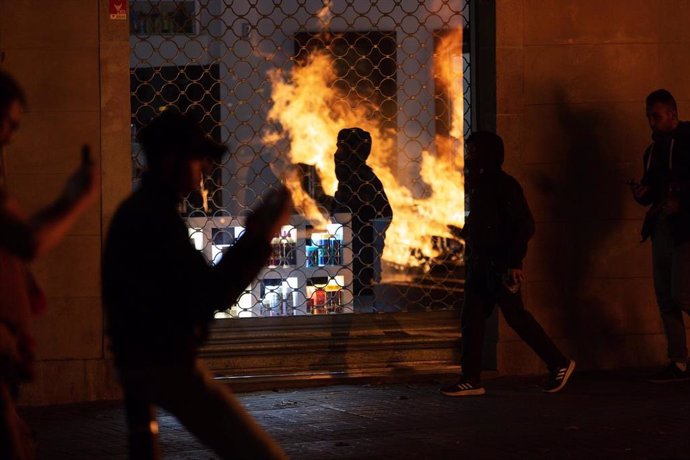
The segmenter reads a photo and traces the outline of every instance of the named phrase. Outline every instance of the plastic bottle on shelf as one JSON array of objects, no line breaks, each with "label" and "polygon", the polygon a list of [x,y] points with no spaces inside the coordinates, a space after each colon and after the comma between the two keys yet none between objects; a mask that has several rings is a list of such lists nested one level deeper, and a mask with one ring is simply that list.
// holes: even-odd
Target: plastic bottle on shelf
[{"label": "plastic bottle on shelf", "polygon": [[151,34],[154,33],[154,19],[151,13],[147,14],[142,14],[142,18],[144,18],[144,28],[143,33],[147,34]]},{"label": "plastic bottle on shelf", "polygon": [[322,234],[315,234],[315,242],[318,248],[318,266],[330,265],[329,258],[329,241],[326,235]]},{"label": "plastic bottle on shelf", "polygon": [[288,316],[289,312],[288,302],[288,298],[286,297],[281,297],[279,316]]},{"label": "plastic bottle on shelf", "polygon": [[296,247],[297,245],[295,240],[291,235],[289,232],[288,237],[288,251],[289,265],[292,266],[296,266],[297,264],[297,252]]},{"label": "plastic bottle on shelf", "polygon": [[282,231],[280,239],[280,249],[281,265],[286,266],[296,266],[296,252],[295,250],[296,244],[294,240],[290,235],[290,232],[286,231]]},{"label": "plastic bottle on shelf", "polygon": [[281,291],[280,316],[286,316],[290,314],[290,309],[289,304],[291,296],[290,293],[290,286],[286,283],[284,281],[281,287]]},{"label": "plastic bottle on shelf", "polygon": [[342,244],[340,240],[335,236],[331,236],[328,241],[329,257],[329,265],[342,265]]},{"label": "plastic bottle on shelf", "polygon": [[316,267],[318,266],[318,247],[310,244],[306,246],[306,260],[305,264],[307,268]]},{"label": "plastic bottle on shelf", "polygon": [[299,302],[299,292],[296,290],[292,290],[290,297],[291,298],[291,302],[290,306],[291,310],[291,315],[295,316],[298,315],[300,305]]},{"label": "plastic bottle on shelf", "polygon": [[281,239],[277,236],[271,239],[271,249],[272,247],[271,255],[269,259],[268,266],[273,268],[281,265]]},{"label": "plastic bottle on shelf", "polygon": [[160,12],[156,12],[153,21],[153,33],[157,34],[161,34],[162,30],[162,21]]},{"label": "plastic bottle on shelf", "polygon": [[318,288],[314,291],[313,300],[313,314],[327,314],[327,298],[326,291],[322,288]]},{"label": "plastic bottle on shelf", "polygon": [[326,309],[328,313],[340,313],[341,301],[341,290],[339,286],[330,283],[325,287],[326,299]]},{"label": "plastic bottle on shelf", "polygon": [[173,21],[172,17],[172,13],[167,12],[161,15],[162,16],[161,23],[161,32],[164,34],[168,34],[173,32],[172,21]]},{"label": "plastic bottle on shelf", "polygon": [[278,292],[274,286],[266,286],[266,293],[262,302],[264,309],[263,316],[279,316],[280,297]]}]

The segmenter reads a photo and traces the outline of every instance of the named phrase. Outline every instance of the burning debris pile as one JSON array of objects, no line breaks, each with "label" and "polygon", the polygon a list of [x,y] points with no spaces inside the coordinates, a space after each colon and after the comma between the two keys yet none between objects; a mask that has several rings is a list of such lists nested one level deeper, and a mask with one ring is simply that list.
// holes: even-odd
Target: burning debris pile
[{"label": "burning debris pile", "polygon": [[[274,105],[269,113],[269,121],[279,124],[280,128],[265,132],[263,138],[265,144],[275,146],[289,140],[289,150],[279,162],[285,165],[278,173],[284,178],[295,195],[295,201],[307,218],[317,221],[315,225],[324,225],[325,221],[316,204],[301,188],[294,164],[303,163],[315,166],[326,193],[333,194],[337,185],[333,155],[338,132],[341,128],[358,126],[372,134],[372,151],[368,162],[382,182],[394,212],[394,219],[387,233],[384,260],[400,267],[419,267],[444,255],[457,254],[459,244],[448,226],[462,227],[464,223],[463,133],[462,31],[458,30],[446,36],[438,45],[435,73],[451,100],[452,110],[449,136],[436,136],[436,144],[450,146],[451,155],[441,155],[429,149],[422,153],[418,178],[407,177],[398,166],[408,158],[405,144],[394,130],[383,127],[377,114],[378,110],[371,102],[342,94],[335,86],[336,76],[331,55],[324,51],[312,53],[305,65],[295,66],[290,72],[276,69],[270,75]],[[413,193],[409,186],[413,179],[424,184],[422,193]]]}]

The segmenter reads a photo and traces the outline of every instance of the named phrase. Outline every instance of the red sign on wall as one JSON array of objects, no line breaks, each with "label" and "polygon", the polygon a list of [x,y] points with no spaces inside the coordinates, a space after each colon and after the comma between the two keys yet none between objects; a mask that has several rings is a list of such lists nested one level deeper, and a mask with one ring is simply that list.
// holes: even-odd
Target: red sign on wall
[{"label": "red sign on wall", "polygon": [[127,0],[109,0],[110,18],[112,20],[127,20]]}]

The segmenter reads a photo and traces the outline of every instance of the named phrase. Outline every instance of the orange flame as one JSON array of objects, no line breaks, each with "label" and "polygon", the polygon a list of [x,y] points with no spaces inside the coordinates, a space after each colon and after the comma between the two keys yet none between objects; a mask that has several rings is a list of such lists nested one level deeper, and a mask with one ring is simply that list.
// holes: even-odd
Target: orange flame
[{"label": "orange flame", "polygon": [[315,230],[325,230],[330,222],[322,213],[318,205],[303,189],[301,185],[301,178],[298,169],[294,167],[289,167],[286,173],[283,182],[290,192],[295,208],[304,216],[310,220]]},{"label": "orange flame", "polygon": [[[393,221],[387,232],[384,260],[403,266],[417,266],[421,261],[412,255],[414,251],[430,258],[438,255],[432,244],[432,236],[452,237],[446,225],[462,226],[464,222],[464,181],[462,173],[462,143],[463,121],[462,66],[453,65],[457,60],[455,50],[461,53],[461,30],[442,41],[438,53],[442,65],[437,72],[452,100],[451,141],[454,146],[452,158],[443,158],[427,151],[422,154],[420,173],[428,191],[423,198],[414,197],[401,173],[391,169],[391,165],[398,165],[398,158],[405,158],[403,145],[400,153],[396,147],[396,132],[381,127],[379,121],[370,116],[378,110],[364,101],[348,100],[334,88],[336,78],[331,59],[326,53],[313,53],[305,66],[296,66],[291,73],[277,69],[269,73],[272,84],[272,97],[274,104],[268,115],[270,121],[279,122],[282,127],[281,133],[274,130],[264,133],[263,141],[271,146],[286,137],[291,141],[288,162],[314,164],[320,176],[326,193],[333,194],[337,186],[333,156],[339,129],[358,126],[372,134],[372,152],[367,162],[381,180],[394,212]],[[314,213],[318,206],[304,205],[304,199],[300,198],[305,213]],[[453,59],[443,59],[444,55],[453,56]]]}]

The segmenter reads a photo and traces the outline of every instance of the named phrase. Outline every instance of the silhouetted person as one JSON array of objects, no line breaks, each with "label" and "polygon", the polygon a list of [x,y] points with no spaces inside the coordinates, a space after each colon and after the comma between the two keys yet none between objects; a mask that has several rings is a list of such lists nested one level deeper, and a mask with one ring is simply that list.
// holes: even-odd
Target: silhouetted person
[{"label": "silhouetted person", "polygon": [[652,257],[655,292],[667,340],[669,364],[666,368],[651,377],[650,381],[658,383],[690,379],[687,363],[688,353],[683,313],[690,314],[690,123],[679,121],[676,101],[668,91],[661,89],[650,93],[646,100],[646,113],[652,133],[652,144],[645,150],[643,158],[643,176],[640,184],[632,184],[633,195],[640,204],[650,206],[642,228],[642,239],[652,238]]},{"label": "silhouetted person", "polygon": [[190,432],[224,458],[284,458],[282,450],[249,415],[225,386],[212,380],[197,361],[197,349],[206,338],[215,312],[232,304],[265,264],[271,251],[270,240],[288,218],[292,204],[285,188],[268,195],[265,202],[247,217],[244,233],[215,266],[208,265],[202,255],[190,243],[187,227],[177,211],[183,197],[198,188],[202,173],[209,168],[212,160],[219,160],[227,148],[211,140],[188,116],[168,109],[140,131],[138,138],[148,165],[141,187],[122,203],[113,220],[106,241],[103,264],[103,298],[107,315],[107,330],[111,341],[115,364],[124,393],[130,434],[130,451],[133,458],[156,458],[157,452],[156,432],[149,429],[155,422],[154,404],[174,414]]},{"label": "silhouetted person", "polygon": [[373,285],[381,280],[381,258],[384,248],[386,231],[392,220],[393,212],[381,182],[372,169],[365,163],[372,149],[372,140],[369,133],[359,128],[347,128],[340,131],[337,138],[337,149],[334,155],[335,169],[338,185],[332,204],[331,213],[351,213],[353,264],[353,294],[360,297],[369,296],[373,299]]},{"label": "silhouetted person", "polygon": [[481,131],[474,133],[467,138],[465,155],[466,188],[469,198],[469,213],[462,235],[467,243],[465,256],[467,272],[464,303],[461,316],[462,340],[462,375],[458,382],[442,388],[441,392],[448,396],[460,396],[481,395],[485,393],[480,381],[485,322],[498,304],[506,321],[546,364],[549,371],[549,379],[543,391],[550,392],[560,391],[567,383],[575,367],[575,362],[565,357],[557,348],[534,318],[524,307],[521,295],[521,286],[524,280],[522,269],[529,241],[534,232],[534,221],[520,185],[514,178],[503,171],[504,148],[502,139],[494,133]]},{"label": "silhouetted person", "polygon": [[[32,318],[45,308],[45,297],[27,267],[28,263],[42,256],[51,248],[58,243],[97,194],[95,171],[86,146],[82,154],[82,163],[78,170],[70,177],[61,195],[51,204],[31,216],[24,215],[15,201],[6,194],[4,183],[4,165],[0,160],[0,459],[23,459],[32,457],[30,443],[26,428],[16,414],[15,402],[20,383],[33,379],[35,344],[31,328]],[[26,102],[25,94],[18,83],[7,73],[0,71],[0,150],[9,144],[18,128]]]}]

